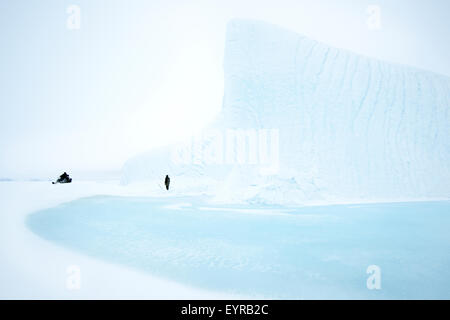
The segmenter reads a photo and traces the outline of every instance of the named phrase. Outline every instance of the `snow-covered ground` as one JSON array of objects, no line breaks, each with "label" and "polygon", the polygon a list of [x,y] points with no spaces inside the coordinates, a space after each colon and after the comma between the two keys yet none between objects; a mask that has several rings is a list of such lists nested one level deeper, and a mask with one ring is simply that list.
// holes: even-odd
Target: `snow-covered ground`
[{"label": "snow-covered ground", "polygon": [[[104,183],[88,182],[76,182],[69,185],[53,185],[49,182],[0,182],[0,299],[132,299],[217,299],[236,298],[236,296],[198,289],[167,280],[124,266],[113,264],[66,249],[53,242],[49,242],[32,232],[25,224],[26,218],[30,213],[83,197],[98,195],[146,195],[136,189],[120,187],[117,182]],[[81,277],[80,290],[70,290],[66,285],[73,273],[71,266],[79,267]]]},{"label": "snow-covered ground", "polygon": [[[300,207],[245,204],[219,205],[211,197],[198,195],[181,196],[178,192],[149,191],[141,185],[120,186],[117,181],[105,182],[76,182],[69,185],[52,185],[48,182],[0,182],[0,238],[0,298],[63,299],[84,298],[218,299],[238,298],[401,299],[431,298],[446,299],[450,297],[449,257],[450,201],[335,205]],[[367,267],[377,265],[381,271],[381,290],[367,289]],[[74,265],[80,272],[80,289],[72,290],[67,285]]]}]

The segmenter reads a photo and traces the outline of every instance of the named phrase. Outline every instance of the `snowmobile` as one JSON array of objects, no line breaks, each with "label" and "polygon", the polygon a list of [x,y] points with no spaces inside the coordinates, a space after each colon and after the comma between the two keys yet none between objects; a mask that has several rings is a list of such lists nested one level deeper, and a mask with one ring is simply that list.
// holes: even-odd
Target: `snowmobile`
[{"label": "snowmobile", "polygon": [[52,184],[63,183],[70,183],[72,182],[72,178],[70,178],[68,174],[65,172],[55,181],[57,182],[52,182]]}]

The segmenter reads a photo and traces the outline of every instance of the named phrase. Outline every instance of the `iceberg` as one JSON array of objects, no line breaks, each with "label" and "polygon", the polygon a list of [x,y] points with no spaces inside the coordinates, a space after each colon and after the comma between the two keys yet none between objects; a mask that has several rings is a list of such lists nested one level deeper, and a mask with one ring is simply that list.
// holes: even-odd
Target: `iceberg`
[{"label": "iceberg", "polygon": [[225,86],[222,111],[214,122],[198,136],[183,144],[153,150],[128,160],[123,167],[122,184],[141,181],[162,182],[166,174],[172,177],[174,192],[185,193],[189,192],[210,193],[217,201],[232,202],[244,201],[262,203],[289,204],[372,201],[386,201],[426,199],[448,199],[450,194],[450,78],[445,76],[406,66],[393,64],[366,57],[344,50],[331,47],[298,34],[264,22],[232,19],[227,28],[224,62]]}]

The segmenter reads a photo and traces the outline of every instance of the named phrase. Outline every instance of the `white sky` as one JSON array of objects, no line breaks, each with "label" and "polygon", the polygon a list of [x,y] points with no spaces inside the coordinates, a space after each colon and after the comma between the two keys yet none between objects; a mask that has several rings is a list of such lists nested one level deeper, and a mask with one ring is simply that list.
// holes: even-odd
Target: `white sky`
[{"label": "white sky", "polygon": [[[223,93],[223,56],[226,22],[233,18],[258,19],[282,26],[333,46],[347,49],[369,56],[450,75],[449,9],[450,2],[445,0],[373,0],[302,0],[154,1],[72,0],[20,1],[2,1],[0,5],[0,68],[0,178],[52,178],[62,171],[80,173],[106,171],[118,171],[126,160],[137,153],[184,138],[199,130],[220,111]],[[69,30],[66,26],[68,15],[65,10],[73,3],[81,8],[81,29]],[[370,30],[367,26],[367,9],[368,5],[379,5],[381,9],[381,30]]]}]

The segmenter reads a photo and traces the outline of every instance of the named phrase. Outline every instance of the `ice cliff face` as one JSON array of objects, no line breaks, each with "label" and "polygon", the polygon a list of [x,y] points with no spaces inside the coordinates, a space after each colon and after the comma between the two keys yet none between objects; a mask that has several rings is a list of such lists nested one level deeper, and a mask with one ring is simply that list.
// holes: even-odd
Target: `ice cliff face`
[{"label": "ice cliff face", "polygon": [[299,35],[262,22],[234,20],[228,26],[224,66],[225,70],[225,93],[222,113],[200,139],[194,139],[192,145],[164,149],[131,159],[124,167],[122,182],[126,183],[142,179],[161,179],[167,173],[186,178],[190,177],[198,184],[204,178],[205,184],[212,183],[215,195],[227,201],[242,199],[276,203],[304,203],[310,201],[330,201],[387,200],[437,198],[450,198],[450,78],[403,66],[386,63],[327,46]]}]

